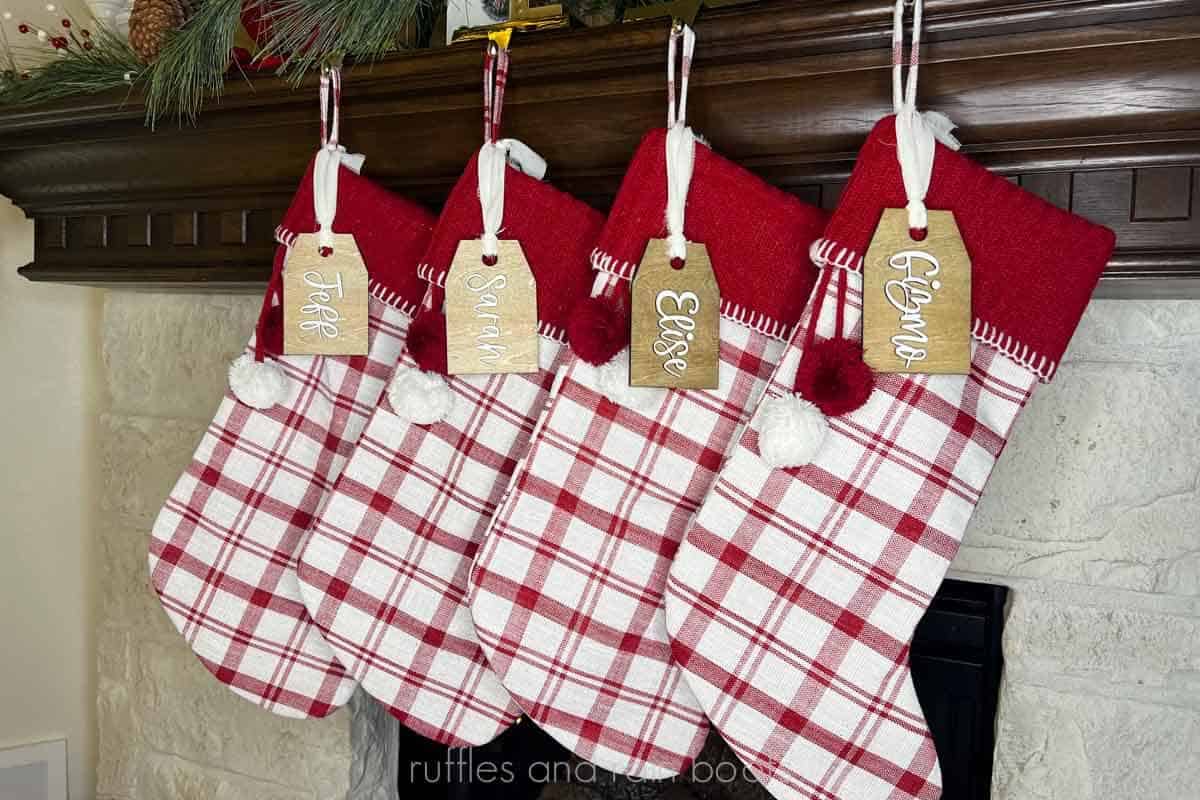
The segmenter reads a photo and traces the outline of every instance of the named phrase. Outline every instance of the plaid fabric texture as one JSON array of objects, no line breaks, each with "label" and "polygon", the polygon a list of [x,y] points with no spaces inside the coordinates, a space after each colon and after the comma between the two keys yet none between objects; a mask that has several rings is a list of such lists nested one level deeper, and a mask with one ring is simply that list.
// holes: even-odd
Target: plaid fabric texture
[{"label": "plaid fabric texture", "polygon": [[[830,435],[815,461],[801,468],[772,470],[759,457],[756,425],[748,426],[679,549],[667,582],[666,613],[675,657],[710,720],[775,798],[834,800],[939,797],[941,789],[936,754],[909,679],[910,638],[956,552],[967,523],[1015,419],[1036,383],[1037,375],[986,345],[975,343],[969,376],[879,375],[869,403],[849,415],[830,419]],[[768,388],[769,397],[791,393],[811,305]],[[823,302],[817,333],[822,339],[833,334],[837,296],[828,269],[813,302]],[[846,272],[848,279],[847,323],[857,331],[861,312],[861,275]]]},{"label": "plaid fabric texture", "polygon": [[[472,609],[478,637],[495,671],[529,717],[578,755],[612,771],[651,778],[668,777],[685,769],[702,747],[709,726],[671,657],[662,614],[662,588],[679,539],[717,472],[727,447],[763,389],[783,343],[724,318],[721,324],[721,389],[710,391],[670,391],[657,407],[642,413],[616,405],[596,390],[596,369],[573,356],[566,365],[524,461],[475,561]],[[607,276],[609,290],[620,278]]]},{"label": "plaid fabric texture", "polygon": [[[456,398],[448,418],[429,426],[412,424],[394,414],[386,401],[378,408],[317,522],[301,561],[299,573],[304,601],[351,676],[407,726],[427,737],[455,747],[486,744],[518,719],[520,712],[488,666],[477,644],[465,596],[472,559],[521,455],[525,452],[564,347],[553,339],[541,337],[541,373],[530,374],[452,376],[446,379]],[[406,353],[400,367],[417,367]]]},{"label": "plaid fabric texture", "polygon": [[265,412],[249,408],[227,392],[191,463],[170,494],[152,529],[149,558],[152,582],[169,617],[211,672],[240,696],[284,716],[324,716],[348,700],[354,685],[304,610],[295,575],[295,559],[321,501],[332,486],[381,394],[402,350],[413,307],[396,308],[372,296],[369,305],[369,354],[364,357],[284,357],[277,360],[287,379],[288,394],[284,401]]}]

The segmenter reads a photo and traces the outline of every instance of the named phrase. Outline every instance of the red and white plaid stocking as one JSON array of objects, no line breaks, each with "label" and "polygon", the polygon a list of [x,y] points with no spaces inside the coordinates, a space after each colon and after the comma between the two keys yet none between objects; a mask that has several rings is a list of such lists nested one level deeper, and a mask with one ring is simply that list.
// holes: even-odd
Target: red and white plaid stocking
[{"label": "red and white plaid stocking", "polygon": [[385,402],[378,407],[314,529],[299,569],[305,603],[350,674],[409,728],[450,746],[480,745],[491,740],[519,718],[520,712],[489,668],[477,644],[466,600],[468,573],[474,554],[517,464],[524,454],[562,356],[566,314],[576,300],[586,297],[591,279],[588,258],[604,220],[601,214],[547,184],[506,166],[502,236],[519,241],[536,280],[540,333],[540,371],[530,374],[438,376],[447,370],[441,290],[460,241],[480,238],[483,229],[477,155],[454,189],[441,216],[422,271],[435,285],[431,308],[418,317]]},{"label": "red and white plaid stocking", "polygon": [[478,636],[493,667],[526,714],[570,750],[608,770],[654,779],[683,771],[703,746],[708,724],[670,657],[661,604],[664,579],[677,543],[720,466],[727,447],[759,396],[816,276],[807,251],[825,222],[825,213],[775,189],[701,145],[696,145],[684,234],[707,247],[722,295],[719,389],[708,391],[629,389],[627,350],[613,355],[628,343],[627,289],[650,239],[663,237],[667,197],[667,131],[657,130],[645,137],[626,176],[592,262],[598,272],[593,299],[576,311],[569,326],[574,356],[567,361],[531,445],[477,557],[473,573],[472,608]]},{"label": "red and white plaid stocking", "polygon": [[[780,799],[861,800],[939,797],[941,789],[936,755],[909,678],[909,646],[914,629],[940,584],[1012,425],[1039,379],[1050,380],[1115,243],[1112,232],[1051,206],[939,143],[934,150],[927,206],[953,211],[973,265],[973,361],[968,375],[875,374],[856,410],[838,408],[851,381],[834,351],[859,342],[862,293],[862,260],[885,208],[903,208],[909,202],[897,157],[897,118],[888,117],[871,133],[823,239],[813,246],[814,260],[823,267],[817,290],[761,404],[680,546],[668,579],[666,608],[674,655],[707,716],[769,791]],[[810,401],[829,415],[813,417]]]},{"label": "red and white plaid stocking", "polygon": [[433,216],[340,165],[333,232],[353,234],[370,275],[369,354],[364,357],[282,356],[282,313],[277,294],[290,247],[297,235],[319,230],[314,209],[314,159],[276,234],[280,243],[255,340],[231,370],[231,383],[240,375],[265,369],[266,381],[227,392],[192,461],[168,498],[152,530],[149,559],[152,582],[168,615],[209,670],[236,693],[272,711],[289,716],[323,716],[348,700],[354,686],[302,607],[293,561],[324,495],[330,489],[381,394],[402,349],[408,326],[426,289],[416,270],[432,231]]}]

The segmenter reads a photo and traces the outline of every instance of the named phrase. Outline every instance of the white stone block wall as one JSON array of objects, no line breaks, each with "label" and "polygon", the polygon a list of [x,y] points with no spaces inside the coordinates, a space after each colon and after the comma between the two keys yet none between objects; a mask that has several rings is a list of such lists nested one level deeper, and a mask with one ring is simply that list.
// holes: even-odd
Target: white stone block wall
[{"label": "white stone block wall", "polygon": [[[1200,794],[1200,301],[1094,301],[1054,384],[1039,389],[1013,433],[951,573],[964,579],[1002,582],[1012,587],[993,796],[999,800],[1166,800]],[[365,788],[360,768],[351,774],[350,714],[344,710],[323,721],[291,721],[272,716],[235,697],[211,678],[168,623],[147,583],[145,551],[149,526],[208,422],[225,384],[225,367],[252,330],[259,298],[108,292],[102,329],[108,404],[98,422],[103,480],[100,538],[99,722],[100,736],[98,795],[102,800],[275,800],[328,800],[344,797],[352,782],[367,796],[383,800],[387,787]],[[355,726],[372,761],[389,760],[387,716],[358,715]]]},{"label": "white stone block wall", "polygon": [[97,797],[102,800],[342,800],[350,783],[350,714],[344,710],[316,721],[285,720],[239,699],[212,678],[168,621],[148,583],[146,552],[149,529],[167,493],[187,463],[225,388],[228,361],[246,345],[260,301],[258,297],[107,292],[102,326],[104,373],[108,394],[107,408],[98,421],[102,473],[99,564],[101,608],[97,635],[99,755]]},{"label": "white stone block wall", "polygon": [[1001,699],[993,793],[995,800],[1168,800],[1200,797],[1200,301],[1093,301],[1053,384],[1041,387],[1018,422],[969,529],[951,574],[962,579],[1001,582],[1013,587],[1005,635],[1006,668]]}]

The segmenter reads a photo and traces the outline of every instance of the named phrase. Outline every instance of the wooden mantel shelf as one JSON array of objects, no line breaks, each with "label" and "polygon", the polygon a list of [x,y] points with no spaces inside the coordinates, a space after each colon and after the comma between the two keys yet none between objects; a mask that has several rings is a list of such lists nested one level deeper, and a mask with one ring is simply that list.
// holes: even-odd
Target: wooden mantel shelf
[{"label": "wooden mantel shelf", "polygon": [[[1036,193],[1117,230],[1120,243],[1100,290],[1110,296],[1200,296],[1200,0],[928,0],[921,99],[957,121],[967,152]],[[31,280],[168,287],[243,288],[263,283],[270,269],[273,229],[315,147],[317,135],[315,87],[294,91],[275,79],[259,79],[252,88],[234,83],[220,103],[205,109],[196,127],[145,129],[139,97],[103,96],[0,114],[0,190],[36,220],[35,260],[20,271]],[[861,141],[890,104],[890,0],[784,0],[704,12],[697,26],[700,45],[693,74],[689,120],[723,153],[805,199],[833,208]],[[643,131],[664,122],[665,21],[596,29],[532,34],[517,41],[505,115],[506,134],[523,139],[548,158],[555,184],[605,208]],[[366,173],[397,191],[436,207],[480,139],[479,46],[464,45],[403,56],[348,72],[343,107],[343,140],[367,156]]]}]

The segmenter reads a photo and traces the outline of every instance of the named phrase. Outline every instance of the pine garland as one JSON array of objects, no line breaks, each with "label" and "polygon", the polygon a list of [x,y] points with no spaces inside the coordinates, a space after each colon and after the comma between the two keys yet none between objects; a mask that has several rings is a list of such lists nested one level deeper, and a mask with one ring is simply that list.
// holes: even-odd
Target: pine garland
[{"label": "pine garland", "polygon": [[166,43],[149,72],[146,106],[147,123],[151,125],[169,113],[174,113],[182,120],[194,120],[206,99],[219,96],[222,90],[240,20],[242,0],[205,0],[183,27],[169,35]]},{"label": "pine garland", "polygon": [[[12,66],[0,72],[0,108],[38,103],[75,95],[96,93],[119,88],[145,87],[146,122],[151,125],[172,114],[182,121],[193,121],[205,102],[219,97],[234,60],[231,56],[241,19],[243,0],[201,0],[195,14],[178,30],[171,33],[154,64],[144,65],[124,38],[96,20],[88,25],[95,32],[88,47],[67,47],[57,56],[20,74]],[[324,63],[346,57],[359,62],[376,60],[402,47],[401,35],[409,25],[431,21],[446,6],[446,0],[251,0],[272,31],[256,58],[282,57],[280,72],[298,84],[309,71]],[[648,0],[559,0],[576,16],[612,10],[619,16],[624,7],[644,4]],[[0,43],[10,65],[12,57],[7,41]]]},{"label": "pine garland", "polygon": [[268,7],[266,16],[274,33],[259,57],[278,55],[285,57],[281,70],[297,83],[311,70],[331,59],[345,57],[360,61],[373,61],[399,49],[401,32],[423,12],[431,13],[439,3],[435,0],[277,0]]},{"label": "pine garland", "polygon": [[94,94],[117,88],[130,89],[142,80],[144,67],[125,39],[117,33],[97,23],[88,41],[92,46],[85,49],[80,41],[66,51],[66,56],[51,58],[41,65],[22,72],[17,70],[10,57],[10,66],[0,79],[0,107],[41,103],[76,95]]}]

